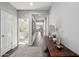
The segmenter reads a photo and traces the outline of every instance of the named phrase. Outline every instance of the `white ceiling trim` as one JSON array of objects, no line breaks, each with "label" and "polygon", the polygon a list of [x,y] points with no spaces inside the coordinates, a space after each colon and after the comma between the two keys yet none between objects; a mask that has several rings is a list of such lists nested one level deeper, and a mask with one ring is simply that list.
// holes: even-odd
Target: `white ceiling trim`
[{"label": "white ceiling trim", "polygon": [[30,5],[30,2],[10,2],[10,4],[18,10],[49,10],[51,6],[52,3],[50,2],[33,2],[33,5]]}]

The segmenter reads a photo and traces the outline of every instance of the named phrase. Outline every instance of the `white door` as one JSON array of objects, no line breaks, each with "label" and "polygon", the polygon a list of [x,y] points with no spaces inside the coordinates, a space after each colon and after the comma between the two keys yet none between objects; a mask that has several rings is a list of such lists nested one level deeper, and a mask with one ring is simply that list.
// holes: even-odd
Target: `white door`
[{"label": "white door", "polygon": [[11,45],[12,49],[16,47],[17,45],[17,18],[16,17],[18,16],[11,16],[13,17],[11,21],[12,22],[11,25],[12,23],[11,27],[12,31],[11,29],[12,37],[12,47]]},{"label": "white door", "polygon": [[11,37],[11,15],[5,11],[1,10],[1,56],[11,49],[11,42],[12,44],[11,40],[12,42]]}]

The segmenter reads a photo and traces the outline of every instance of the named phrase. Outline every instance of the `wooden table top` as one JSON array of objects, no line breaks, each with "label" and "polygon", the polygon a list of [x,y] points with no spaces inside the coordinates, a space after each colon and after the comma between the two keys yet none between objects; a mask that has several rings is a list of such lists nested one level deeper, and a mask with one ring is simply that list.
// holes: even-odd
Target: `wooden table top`
[{"label": "wooden table top", "polygon": [[47,45],[48,51],[49,49],[50,56],[54,57],[52,56],[57,57],[76,57],[79,56],[64,46],[62,50],[58,50],[56,47],[56,43],[55,45],[52,40],[47,37],[45,37]]}]

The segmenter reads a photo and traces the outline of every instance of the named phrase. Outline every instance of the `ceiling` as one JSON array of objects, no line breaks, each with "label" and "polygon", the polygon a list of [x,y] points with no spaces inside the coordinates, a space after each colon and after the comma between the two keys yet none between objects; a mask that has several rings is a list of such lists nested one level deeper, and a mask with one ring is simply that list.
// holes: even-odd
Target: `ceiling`
[{"label": "ceiling", "polygon": [[30,5],[31,2],[10,2],[10,4],[18,10],[49,10],[51,6],[52,2],[33,2],[33,5]]},{"label": "ceiling", "polygon": [[46,17],[47,16],[45,16],[41,14],[34,14],[32,15],[36,21],[37,22],[44,22],[44,21]]}]

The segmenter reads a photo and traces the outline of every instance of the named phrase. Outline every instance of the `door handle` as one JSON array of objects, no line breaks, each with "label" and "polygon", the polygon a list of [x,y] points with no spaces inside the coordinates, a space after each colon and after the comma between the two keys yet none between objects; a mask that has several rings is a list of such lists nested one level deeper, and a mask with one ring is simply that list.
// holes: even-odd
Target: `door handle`
[{"label": "door handle", "polygon": [[5,37],[5,35],[2,35],[2,37]]}]

